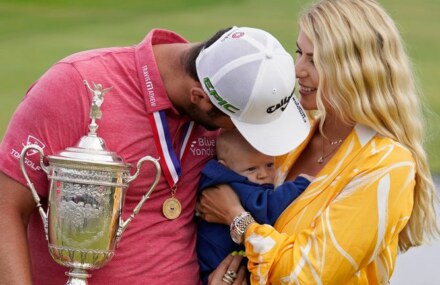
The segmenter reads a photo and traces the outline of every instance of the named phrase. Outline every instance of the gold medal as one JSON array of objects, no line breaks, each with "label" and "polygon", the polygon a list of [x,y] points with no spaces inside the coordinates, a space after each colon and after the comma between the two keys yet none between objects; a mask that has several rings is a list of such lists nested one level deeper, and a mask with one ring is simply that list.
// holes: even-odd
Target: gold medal
[{"label": "gold medal", "polygon": [[179,201],[179,200],[174,197],[172,197],[167,199],[166,199],[163,204],[162,210],[165,217],[171,220],[175,219],[179,217],[181,213],[181,205]]}]

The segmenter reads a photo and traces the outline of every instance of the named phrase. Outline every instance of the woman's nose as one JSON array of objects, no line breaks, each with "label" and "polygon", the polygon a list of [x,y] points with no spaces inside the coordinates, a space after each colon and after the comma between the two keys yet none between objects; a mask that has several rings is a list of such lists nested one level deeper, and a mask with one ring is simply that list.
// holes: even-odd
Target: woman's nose
[{"label": "woman's nose", "polygon": [[295,73],[297,78],[302,78],[306,76],[307,76],[307,72],[303,67],[303,65],[301,59],[300,59],[296,61],[295,66]]}]

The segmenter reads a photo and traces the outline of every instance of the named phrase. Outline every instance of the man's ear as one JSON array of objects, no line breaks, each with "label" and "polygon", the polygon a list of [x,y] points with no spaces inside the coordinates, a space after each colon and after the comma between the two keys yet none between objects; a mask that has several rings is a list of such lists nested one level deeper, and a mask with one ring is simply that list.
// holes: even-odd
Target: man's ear
[{"label": "man's ear", "polygon": [[204,111],[208,111],[212,109],[213,105],[210,100],[207,94],[206,94],[201,86],[195,86],[191,88],[190,93],[190,97],[191,103],[195,104],[196,105],[201,109]]}]

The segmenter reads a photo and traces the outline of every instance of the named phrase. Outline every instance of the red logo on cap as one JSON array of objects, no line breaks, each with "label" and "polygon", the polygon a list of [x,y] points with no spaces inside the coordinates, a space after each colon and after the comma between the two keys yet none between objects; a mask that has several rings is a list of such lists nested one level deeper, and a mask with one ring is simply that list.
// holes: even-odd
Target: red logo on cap
[{"label": "red logo on cap", "polygon": [[239,38],[243,36],[244,36],[244,32],[234,32],[236,33],[232,34],[232,38]]}]

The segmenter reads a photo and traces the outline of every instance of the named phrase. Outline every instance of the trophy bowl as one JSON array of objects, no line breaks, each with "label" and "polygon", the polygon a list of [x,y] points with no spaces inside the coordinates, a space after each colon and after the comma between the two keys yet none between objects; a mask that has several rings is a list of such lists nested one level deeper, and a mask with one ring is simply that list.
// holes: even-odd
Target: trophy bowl
[{"label": "trophy bowl", "polygon": [[[44,152],[38,145],[31,144],[24,147],[21,153],[20,166],[37,206],[42,219],[50,254],[57,263],[71,269],[65,274],[70,277],[66,284],[71,285],[86,285],[89,275],[87,271],[101,268],[112,259],[116,246],[125,230],[149,197],[159,181],[161,173],[159,162],[155,159],[149,156],[142,157],[137,163],[137,168],[134,174],[130,175],[131,164],[126,163],[115,153],[107,150],[103,139],[97,136],[96,131],[98,127],[95,122],[96,116],[91,114],[92,122],[89,127],[90,131],[88,135],[82,137],[75,147],[69,147],[57,154],[46,156],[49,165],[44,164]],[[156,173],[154,181],[138,203],[129,218],[124,221],[121,216],[127,187],[131,181],[135,180],[139,175],[141,165],[146,161],[153,163]],[[27,173],[25,163],[26,156],[29,151],[39,153],[41,167],[49,179],[49,190],[48,203],[46,213],[41,204],[39,196]],[[99,85],[95,85],[95,91],[102,91]],[[94,109],[95,114],[101,114]]]}]

